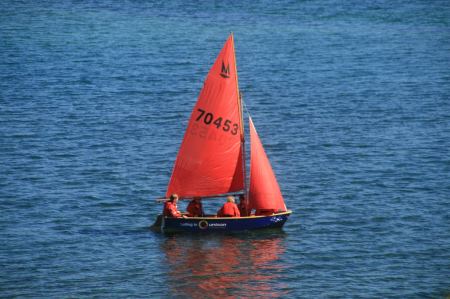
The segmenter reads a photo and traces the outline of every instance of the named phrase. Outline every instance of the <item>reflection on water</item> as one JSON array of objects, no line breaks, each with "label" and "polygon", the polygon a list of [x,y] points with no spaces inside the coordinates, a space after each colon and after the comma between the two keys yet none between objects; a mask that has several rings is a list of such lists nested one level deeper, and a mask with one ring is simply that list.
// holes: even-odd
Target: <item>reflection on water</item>
[{"label": "reflection on water", "polygon": [[284,238],[280,231],[275,234],[236,236],[229,235],[195,236],[191,235],[187,236],[175,235],[167,238],[162,246],[166,256],[166,262],[168,274],[168,286],[174,296],[198,298],[254,297],[258,296],[265,297],[279,297],[286,294],[286,287],[279,281],[283,268],[279,260],[285,250]]}]

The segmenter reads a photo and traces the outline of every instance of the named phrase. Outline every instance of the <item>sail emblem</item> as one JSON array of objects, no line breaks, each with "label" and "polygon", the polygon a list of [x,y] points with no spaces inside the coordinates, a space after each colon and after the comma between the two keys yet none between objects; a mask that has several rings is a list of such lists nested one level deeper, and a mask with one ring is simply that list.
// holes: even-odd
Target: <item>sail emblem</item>
[{"label": "sail emblem", "polygon": [[221,73],[219,74],[224,78],[228,78],[230,77],[230,73],[229,62],[226,67],[224,61],[222,61]]}]

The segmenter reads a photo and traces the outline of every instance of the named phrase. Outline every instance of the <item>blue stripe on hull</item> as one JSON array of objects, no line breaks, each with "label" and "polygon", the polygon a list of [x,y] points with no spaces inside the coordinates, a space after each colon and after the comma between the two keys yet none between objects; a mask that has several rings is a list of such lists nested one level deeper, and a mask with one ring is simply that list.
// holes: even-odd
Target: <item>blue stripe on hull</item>
[{"label": "blue stripe on hull", "polygon": [[282,227],[291,213],[290,211],[283,213],[276,214],[269,216],[243,217],[239,218],[218,218],[206,217],[184,218],[162,218],[161,229],[166,232],[176,231],[197,232],[223,232],[238,231],[259,229],[268,228],[275,228]]}]

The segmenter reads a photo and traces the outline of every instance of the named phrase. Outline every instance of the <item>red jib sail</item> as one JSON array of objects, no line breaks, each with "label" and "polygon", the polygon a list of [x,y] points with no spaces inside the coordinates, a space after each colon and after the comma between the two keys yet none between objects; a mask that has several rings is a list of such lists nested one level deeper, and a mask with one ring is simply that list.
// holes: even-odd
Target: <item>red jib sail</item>
[{"label": "red jib sail", "polygon": [[231,34],[219,54],[206,79],[196,104],[194,108],[177,157],[167,191],[166,196],[175,193],[181,197],[208,196],[243,190],[244,188],[243,142],[242,116],[238,88],[233,36]]},{"label": "red jib sail", "polygon": [[286,207],[278,184],[270,163],[251,119],[249,117],[250,129],[251,153],[249,203],[250,209],[257,209],[255,210],[263,209],[281,211],[286,211]]}]

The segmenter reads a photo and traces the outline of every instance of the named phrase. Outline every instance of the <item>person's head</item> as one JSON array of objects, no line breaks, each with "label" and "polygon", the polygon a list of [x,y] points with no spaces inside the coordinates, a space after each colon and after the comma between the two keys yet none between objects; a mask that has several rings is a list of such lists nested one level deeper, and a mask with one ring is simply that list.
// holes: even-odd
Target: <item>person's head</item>
[{"label": "person's head", "polygon": [[200,202],[201,198],[199,197],[193,197],[193,201],[198,202]]},{"label": "person's head", "polygon": [[244,195],[240,195],[239,198],[240,202],[244,202],[245,200],[245,196]]},{"label": "person's head", "polygon": [[234,197],[235,196],[227,196],[227,202],[231,202],[234,203],[235,202]]},{"label": "person's head", "polygon": [[170,197],[170,200],[168,201],[175,203],[179,202],[178,201],[178,195],[174,193],[174,195],[173,193]]}]

